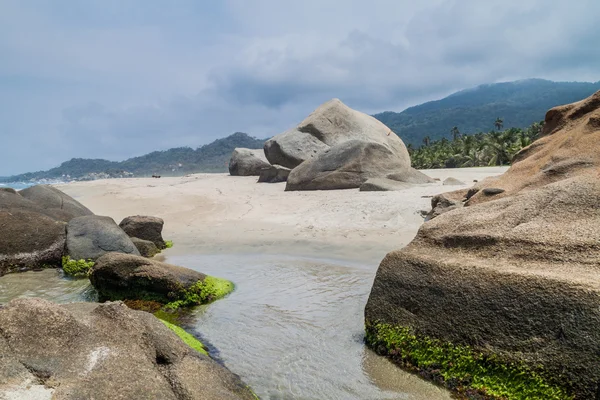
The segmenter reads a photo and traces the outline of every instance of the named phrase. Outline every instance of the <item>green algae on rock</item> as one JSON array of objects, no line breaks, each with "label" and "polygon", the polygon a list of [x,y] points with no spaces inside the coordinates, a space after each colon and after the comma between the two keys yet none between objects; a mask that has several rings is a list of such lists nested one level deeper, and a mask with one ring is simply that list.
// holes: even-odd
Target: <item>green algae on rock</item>
[{"label": "green algae on rock", "polygon": [[179,296],[183,298],[165,305],[169,308],[177,308],[205,304],[219,299],[234,291],[234,284],[227,280],[210,276],[206,276],[206,278],[197,282],[189,288],[182,291]]},{"label": "green algae on rock", "polygon": [[502,361],[497,355],[485,354],[470,347],[458,345],[425,336],[417,335],[406,327],[395,327],[387,323],[366,323],[366,343],[380,354],[389,356],[394,362],[407,369],[413,370],[430,379],[451,389],[468,398],[491,399],[526,400],[533,399],[560,400],[568,400],[573,399],[563,389],[548,382],[541,372],[533,371],[523,364]]},{"label": "green algae on rock", "polygon": [[208,352],[206,350],[205,346],[197,339],[192,335],[180,327],[176,325],[166,321],[162,319],[159,320],[172,331],[180,337],[184,343],[185,343],[190,347],[200,353],[208,356]]},{"label": "green algae on rock", "polygon": [[98,259],[91,272],[90,277],[92,284],[97,290],[102,300],[137,300],[154,301],[172,308],[186,307],[208,303],[224,296],[232,291],[234,287],[232,283],[226,280],[209,276],[193,270],[137,256],[115,253],[109,253]]},{"label": "green algae on rock", "polygon": [[62,267],[64,272],[68,275],[74,277],[87,277],[91,269],[95,263],[91,260],[83,260],[85,259],[75,260],[72,259],[68,256],[62,256]]}]

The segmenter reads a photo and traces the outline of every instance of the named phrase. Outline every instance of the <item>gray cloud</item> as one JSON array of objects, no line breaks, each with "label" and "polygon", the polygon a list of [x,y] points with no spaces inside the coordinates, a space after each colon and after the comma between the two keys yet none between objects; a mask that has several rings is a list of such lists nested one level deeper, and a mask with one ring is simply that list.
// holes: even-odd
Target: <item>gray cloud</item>
[{"label": "gray cloud", "polygon": [[0,162],[0,175],[51,167],[74,156],[121,159],[159,149],[188,145],[194,147],[239,130],[261,137],[269,136],[296,124],[320,103],[337,96],[351,106],[370,113],[403,108],[481,83],[536,77],[560,80],[599,80],[600,53],[596,51],[600,28],[595,21],[600,5],[591,0],[576,2],[532,0],[507,1],[435,0],[420,3],[394,0],[308,0],[301,2],[266,0],[231,0],[220,2],[179,1],[167,7],[163,1],[91,1],[74,4],[68,0],[23,2],[17,0],[0,3],[0,134],[6,150]]}]

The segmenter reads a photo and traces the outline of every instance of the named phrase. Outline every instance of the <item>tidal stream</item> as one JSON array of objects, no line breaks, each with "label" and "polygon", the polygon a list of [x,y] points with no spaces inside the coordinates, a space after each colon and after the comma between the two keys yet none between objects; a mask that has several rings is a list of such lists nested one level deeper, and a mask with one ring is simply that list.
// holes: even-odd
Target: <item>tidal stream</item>
[{"label": "tidal stream", "polygon": [[[226,278],[236,283],[236,290],[225,298],[211,304],[196,308],[182,319],[182,326],[202,340],[209,348],[212,356],[240,376],[263,399],[381,399],[424,400],[451,399],[448,392],[399,369],[384,358],[374,354],[363,344],[364,330],[363,312],[377,267],[336,260],[292,257],[276,255],[187,255],[165,257],[166,262],[191,268],[210,275]],[[62,303],[94,300],[94,293],[86,280],[65,279],[57,269],[8,275],[0,278],[0,304],[20,296],[36,296]]]}]

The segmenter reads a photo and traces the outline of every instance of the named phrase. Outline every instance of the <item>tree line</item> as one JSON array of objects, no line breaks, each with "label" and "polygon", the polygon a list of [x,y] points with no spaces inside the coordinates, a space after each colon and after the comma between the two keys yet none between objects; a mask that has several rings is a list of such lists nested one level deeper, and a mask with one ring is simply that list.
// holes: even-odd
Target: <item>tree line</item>
[{"label": "tree line", "polygon": [[449,132],[450,137],[432,141],[427,135],[423,140],[423,145],[415,149],[410,143],[407,147],[410,153],[413,167],[419,169],[450,168],[486,166],[496,166],[509,165],[515,154],[538,138],[542,130],[543,122],[534,123],[525,129],[513,128],[503,130],[503,121],[500,117],[493,122],[496,129],[487,133],[481,132],[474,134],[462,134],[457,126],[453,127]]}]

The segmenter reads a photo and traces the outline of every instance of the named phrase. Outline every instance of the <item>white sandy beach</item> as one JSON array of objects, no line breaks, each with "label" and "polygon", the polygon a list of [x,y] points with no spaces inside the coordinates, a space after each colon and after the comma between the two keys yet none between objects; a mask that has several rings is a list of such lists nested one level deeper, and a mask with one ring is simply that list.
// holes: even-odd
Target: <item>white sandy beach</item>
[{"label": "white sandy beach", "polygon": [[[387,252],[404,246],[413,238],[423,221],[420,210],[429,210],[432,195],[471,186],[475,180],[503,173],[507,167],[444,169],[422,171],[432,177],[441,179],[436,184],[416,185],[409,189],[393,192],[360,192],[355,190],[284,192],[285,184],[258,184],[255,177],[233,177],[226,174],[197,174],[173,178],[132,178],[70,183],[56,186],[77,199],[97,214],[112,216],[118,224],[125,217],[131,215],[153,215],[165,219],[163,236],[176,244],[169,254],[200,253],[266,253],[289,254],[350,259],[358,261],[378,262]],[[443,186],[442,181],[448,177],[453,177],[465,182],[466,186]]]}]

